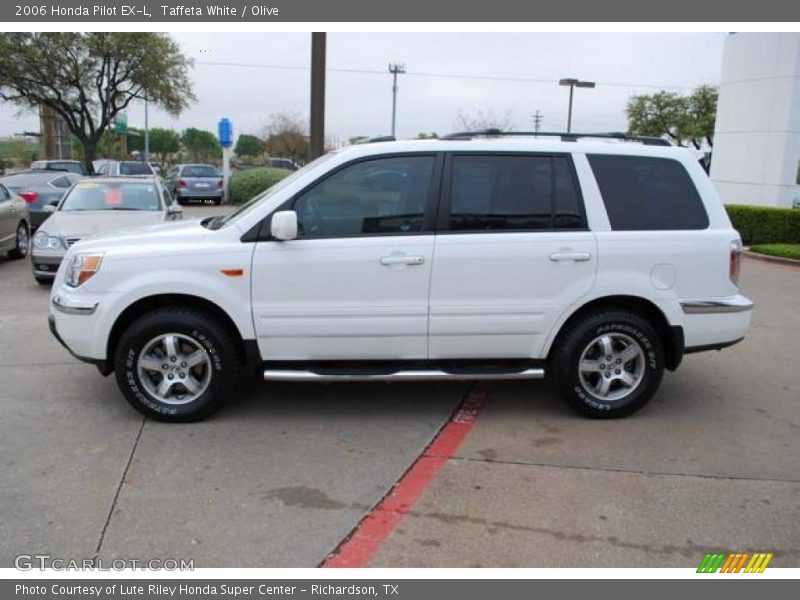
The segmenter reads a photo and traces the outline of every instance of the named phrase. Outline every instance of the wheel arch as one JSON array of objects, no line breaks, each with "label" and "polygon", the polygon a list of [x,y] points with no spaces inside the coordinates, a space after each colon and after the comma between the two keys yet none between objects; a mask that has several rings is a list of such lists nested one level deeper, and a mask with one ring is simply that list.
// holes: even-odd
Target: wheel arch
[{"label": "wheel arch", "polygon": [[576,308],[561,324],[557,332],[553,337],[546,353],[548,360],[563,334],[572,323],[586,315],[604,309],[616,309],[630,311],[647,319],[655,328],[662,340],[665,353],[665,365],[667,369],[674,371],[680,365],[684,351],[684,337],[683,328],[678,325],[671,325],[665,313],[653,302],[643,297],[631,295],[610,295],[593,299]]},{"label": "wheel arch", "polygon": [[192,307],[208,313],[215,317],[228,331],[236,344],[240,364],[244,365],[249,364],[253,357],[253,349],[250,344],[246,343],[239,329],[231,317],[217,304],[208,299],[190,294],[176,294],[170,293],[151,295],[138,299],[127,307],[119,314],[111,328],[107,342],[106,354],[107,374],[111,372],[111,367],[118,343],[127,327],[141,316],[153,310],[168,306]]}]

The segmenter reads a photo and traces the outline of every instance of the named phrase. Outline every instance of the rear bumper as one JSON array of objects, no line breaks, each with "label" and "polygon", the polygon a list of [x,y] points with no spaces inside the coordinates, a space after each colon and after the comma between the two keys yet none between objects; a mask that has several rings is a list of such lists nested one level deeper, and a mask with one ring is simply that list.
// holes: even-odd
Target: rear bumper
[{"label": "rear bumper", "polygon": [[744,296],[738,295],[725,298],[704,299],[681,301],[681,307],[684,314],[683,323],[685,335],[685,353],[690,353],[723,348],[730,346],[742,340],[749,330],[754,306],[753,302]]},{"label": "rear bumper", "polygon": [[180,199],[209,199],[222,198],[224,194],[224,190],[219,188],[210,188],[207,190],[185,190],[179,189],[176,193],[176,197]]}]

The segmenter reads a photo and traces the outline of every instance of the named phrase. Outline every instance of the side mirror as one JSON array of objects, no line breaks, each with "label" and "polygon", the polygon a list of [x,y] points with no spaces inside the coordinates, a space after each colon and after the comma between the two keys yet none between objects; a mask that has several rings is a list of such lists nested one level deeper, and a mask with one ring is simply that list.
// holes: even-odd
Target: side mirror
[{"label": "side mirror", "polygon": [[55,201],[51,203],[43,206],[42,208],[42,212],[48,213],[52,213],[56,211],[57,205],[58,203],[59,202]]},{"label": "side mirror", "polygon": [[276,239],[282,241],[288,241],[296,238],[298,230],[297,216],[295,211],[288,210],[274,213],[271,220],[271,235]]},{"label": "side mirror", "polygon": [[181,205],[175,203],[167,206],[167,214],[168,218],[175,220],[182,219],[183,215],[183,209]]}]

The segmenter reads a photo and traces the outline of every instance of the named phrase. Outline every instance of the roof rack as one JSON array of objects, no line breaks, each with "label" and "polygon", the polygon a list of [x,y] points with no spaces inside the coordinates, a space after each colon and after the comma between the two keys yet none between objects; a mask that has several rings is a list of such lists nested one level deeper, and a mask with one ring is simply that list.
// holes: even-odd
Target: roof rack
[{"label": "roof rack", "polygon": [[585,133],[559,132],[547,132],[503,131],[493,128],[477,131],[452,133],[440,138],[442,140],[468,140],[478,137],[557,137],[566,142],[574,142],[584,138],[614,139],[614,140],[638,142],[645,145],[660,146],[671,146],[670,142],[662,138],[651,136],[634,136],[619,132]]}]

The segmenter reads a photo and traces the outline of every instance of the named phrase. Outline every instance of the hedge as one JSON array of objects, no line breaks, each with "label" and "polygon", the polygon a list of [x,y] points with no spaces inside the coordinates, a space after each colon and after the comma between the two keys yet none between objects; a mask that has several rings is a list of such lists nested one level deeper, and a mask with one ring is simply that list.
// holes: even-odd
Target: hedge
[{"label": "hedge", "polygon": [[748,205],[726,205],[726,209],[734,227],[740,234],[745,245],[776,243],[800,243],[800,209],[767,207]]},{"label": "hedge", "polygon": [[229,196],[231,203],[238,203],[245,202],[273,185],[289,175],[291,171],[283,169],[263,168],[254,168],[233,173],[230,178],[228,185]]}]

